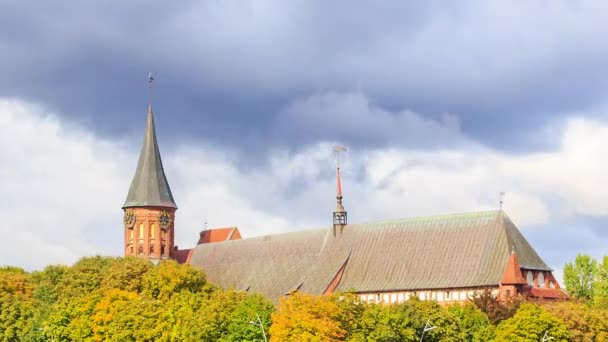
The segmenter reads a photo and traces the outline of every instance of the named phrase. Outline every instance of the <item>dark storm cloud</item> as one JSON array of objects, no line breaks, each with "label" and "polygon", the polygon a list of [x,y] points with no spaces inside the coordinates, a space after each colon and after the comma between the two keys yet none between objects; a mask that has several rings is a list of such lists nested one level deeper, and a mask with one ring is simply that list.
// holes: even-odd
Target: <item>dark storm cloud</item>
[{"label": "dark storm cloud", "polygon": [[[0,97],[12,96],[42,103],[105,134],[117,136],[140,133],[146,104],[145,76],[149,70],[158,72],[155,99],[157,119],[167,142],[179,139],[204,139],[254,150],[276,143],[296,147],[313,141],[339,138],[359,140],[361,144],[431,147],[452,142],[453,136],[440,135],[434,139],[404,139],[397,129],[413,123],[405,119],[411,112],[421,116],[415,122],[440,123],[446,112],[452,114],[466,136],[508,149],[546,147],[535,132],[558,116],[585,111],[601,104],[607,91],[608,46],[601,41],[608,31],[603,15],[608,8],[604,2],[555,1],[551,2],[495,3],[468,1],[452,5],[433,1],[354,4],[346,1],[220,1],[152,3],[144,1],[84,3],[76,0],[50,3],[11,1],[0,3]],[[363,98],[372,99],[376,110],[369,115],[351,115],[346,125],[337,121],[348,113],[329,112],[325,127],[312,131],[304,114],[290,117],[296,105],[320,94],[362,94]],[[295,120],[292,125],[303,125],[305,134],[284,129],[288,118]],[[344,103],[339,102],[326,107],[339,109]],[[311,118],[319,118],[320,113],[310,113]]]}]

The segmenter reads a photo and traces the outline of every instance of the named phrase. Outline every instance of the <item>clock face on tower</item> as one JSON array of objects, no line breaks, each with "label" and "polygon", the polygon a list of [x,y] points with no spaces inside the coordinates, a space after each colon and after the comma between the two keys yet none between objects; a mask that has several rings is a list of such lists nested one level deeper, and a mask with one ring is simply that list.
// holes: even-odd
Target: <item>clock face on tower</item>
[{"label": "clock face on tower", "polygon": [[133,228],[133,227],[135,223],[135,218],[134,214],[132,210],[126,210],[124,216],[124,221],[125,227],[129,229]]},{"label": "clock face on tower", "polygon": [[160,227],[162,230],[166,230],[169,228],[170,222],[170,217],[168,213],[164,211],[160,213],[159,219]]}]

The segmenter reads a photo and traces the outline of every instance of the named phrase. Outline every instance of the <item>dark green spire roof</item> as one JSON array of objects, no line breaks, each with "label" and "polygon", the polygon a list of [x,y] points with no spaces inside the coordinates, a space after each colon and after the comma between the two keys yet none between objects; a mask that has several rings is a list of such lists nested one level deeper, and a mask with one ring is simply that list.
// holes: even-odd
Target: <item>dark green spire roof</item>
[{"label": "dark green spire roof", "polygon": [[151,104],[148,108],[147,122],[143,145],[140,154],[136,172],[131,184],[128,195],[123,208],[138,207],[158,207],[177,208],[165,175],[157,142],[155,128],[154,119]]}]

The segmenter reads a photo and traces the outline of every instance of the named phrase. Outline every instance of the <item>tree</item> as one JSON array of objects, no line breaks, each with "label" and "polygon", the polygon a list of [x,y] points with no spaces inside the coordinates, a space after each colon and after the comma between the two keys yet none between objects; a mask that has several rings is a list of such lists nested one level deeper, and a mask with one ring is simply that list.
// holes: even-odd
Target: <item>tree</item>
[{"label": "tree", "polygon": [[483,291],[475,293],[475,294],[470,300],[475,306],[485,313],[492,324],[495,325],[504,320],[512,317],[518,309],[523,299],[519,297],[510,297],[506,300],[501,300],[488,289]]},{"label": "tree", "polygon": [[594,303],[598,308],[608,309],[608,256],[604,256],[601,263],[597,263],[595,271],[595,280],[593,288],[593,297]]},{"label": "tree", "polygon": [[545,307],[551,314],[560,319],[565,323],[572,336],[571,337],[573,341],[589,342],[602,341],[608,341],[608,311],[590,307],[584,303],[568,302],[548,304]]},{"label": "tree", "polygon": [[57,300],[66,299],[70,299],[85,296],[99,289],[103,280],[107,273],[109,267],[116,262],[120,262],[119,258],[109,257],[95,256],[93,257],[84,257],[77,261],[73,266],[68,268],[64,276],[60,278],[58,286],[61,290]]},{"label": "tree", "polygon": [[268,334],[272,320],[271,315],[276,310],[274,304],[269,300],[260,294],[246,295],[243,294],[238,298],[232,311],[228,316],[229,321],[226,328],[227,333],[225,337],[225,341],[258,341],[263,340],[261,328],[257,325],[248,322],[256,322],[259,316],[265,333]]},{"label": "tree", "polygon": [[526,303],[521,305],[517,312],[513,317],[503,321],[499,324],[496,330],[496,340],[501,341],[536,342],[541,340],[545,333],[554,338],[552,341],[567,341],[572,337],[565,323],[560,319],[554,316],[545,309],[535,304]]},{"label": "tree", "polygon": [[96,341],[169,341],[168,337],[170,329],[169,322],[163,318],[164,306],[162,302],[158,300],[151,300],[141,299],[137,293],[116,289],[111,289],[106,291],[100,301],[95,305],[95,309],[90,318],[91,324],[91,329],[94,334],[93,339]]},{"label": "tree", "polygon": [[457,318],[436,302],[432,301],[421,301],[417,299],[412,299],[403,303],[389,305],[372,303],[368,304],[362,303],[363,309],[359,316],[356,324],[351,325],[347,335],[347,341],[380,341],[384,342],[397,341],[419,341],[422,336],[423,330],[427,322],[436,328],[425,333],[424,341],[461,341],[460,332]]},{"label": "tree", "polygon": [[31,282],[31,276],[22,269],[14,267],[0,267],[0,341],[20,341],[24,339],[27,333],[31,330],[32,320],[35,311],[31,297],[33,289]]},{"label": "tree", "polygon": [[32,282],[35,288],[33,296],[41,305],[50,305],[56,302],[62,289],[59,285],[68,271],[68,267],[63,265],[52,265],[45,267],[42,271],[32,272]]},{"label": "tree", "polygon": [[120,258],[109,265],[101,282],[100,287],[106,289],[118,289],[138,293],[142,292],[142,277],[153,268],[153,264],[150,261],[140,258],[129,256],[130,257]]},{"label": "tree", "polygon": [[142,282],[142,294],[149,298],[164,300],[168,300],[174,295],[183,291],[187,291],[193,293],[210,293],[213,289],[211,286],[207,285],[205,273],[188,265],[181,265],[172,260],[167,260],[162,262],[143,275]]},{"label": "tree", "polygon": [[573,263],[566,263],[564,267],[564,283],[567,291],[573,297],[587,301],[592,299],[593,293],[594,276],[596,265],[596,261],[589,256],[588,255],[578,254]]},{"label": "tree", "polygon": [[347,332],[343,328],[340,321],[340,308],[333,298],[325,296],[313,296],[294,291],[288,298],[281,298],[277,311],[272,314],[272,319],[273,323],[270,329],[271,341],[319,341],[327,342],[343,340]]},{"label": "tree", "polygon": [[357,325],[353,326],[349,332],[348,341],[382,341],[386,342],[391,341],[411,341],[416,339],[416,328],[411,318],[402,314],[401,310],[397,309],[396,305],[387,305],[371,303],[369,304],[364,304],[364,308],[359,317],[359,321]]},{"label": "tree", "polygon": [[473,304],[469,302],[464,304],[455,304],[448,307],[448,311],[453,315],[458,318],[458,323],[461,333],[462,341],[481,342],[493,340],[495,332],[495,328],[490,321],[487,315]]}]

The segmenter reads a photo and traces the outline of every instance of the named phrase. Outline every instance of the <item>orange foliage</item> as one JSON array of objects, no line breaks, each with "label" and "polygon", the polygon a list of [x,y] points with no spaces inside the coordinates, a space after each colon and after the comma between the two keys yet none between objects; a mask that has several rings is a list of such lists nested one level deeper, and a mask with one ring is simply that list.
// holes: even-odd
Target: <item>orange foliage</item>
[{"label": "orange foliage", "polygon": [[320,296],[313,296],[295,292],[287,298],[281,298],[280,303],[276,312],[272,314],[272,319],[273,323],[270,329],[271,341],[341,341],[347,333],[342,326],[340,319],[342,314],[339,306],[332,297]]}]

